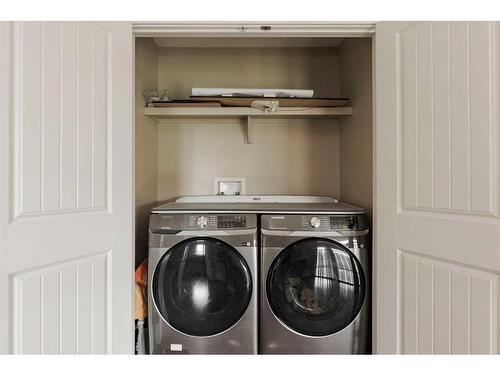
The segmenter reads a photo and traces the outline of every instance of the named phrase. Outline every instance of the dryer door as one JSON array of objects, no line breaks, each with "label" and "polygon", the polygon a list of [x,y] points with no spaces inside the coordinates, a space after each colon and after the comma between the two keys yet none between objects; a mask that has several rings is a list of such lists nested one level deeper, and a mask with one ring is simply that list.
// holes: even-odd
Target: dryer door
[{"label": "dryer door", "polygon": [[170,326],[182,333],[194,336],[211,336],[222,332],[233,326],[244,314],[250,301],[252,290],[252,283],[251,274],[248,266],[243,258],[236,249],[224,242],[213,238],[192,238],[184,241],[172,247],[160,260],[154,271],[152,283],[152,292],[154,304],[161,315]]},{"label": "dryer door", "polygon": [[276,317],[291,330],[307,336],[325,336],[338,332],[347,326],[354,320],[362,306],[366,292],[366,284],[361,265],[357,259],[347,248],[340,244],[330,240],[318,238],[307,238],[292,244],[279,253],[270,267],[267,278],[267,295],[270,306]]}]

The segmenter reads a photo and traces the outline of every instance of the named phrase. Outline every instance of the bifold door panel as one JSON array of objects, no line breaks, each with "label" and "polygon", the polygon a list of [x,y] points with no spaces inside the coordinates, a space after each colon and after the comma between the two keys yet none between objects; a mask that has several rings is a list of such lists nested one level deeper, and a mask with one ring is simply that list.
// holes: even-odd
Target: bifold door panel
[{"label": "bifold door panel", "polygon": [[379,353],[498,353],[500,336],[498,332],[498,278],[500,274],[500,231],[498,185],[500,163],[498,149],[500,136],[498,119],[499,97],[499,26],[497,22],[428,22],[400,23],[380,23],[377,28],[376,49],[377,157],[376,280],[376,348]]},{"label": "bifold door panel", "polygon": [[0,137],[0,149],[5,150],[8,162],[0,165],[1,182],[0,191],[1,232],[0,247],[3,267],[0,271],[0,323],[0,351],[19,353],[87,353],[133,352],[132,265],[132,41],[130,25],[126,23],[84,22],[5,22],[0,24],[2,74],[0,78],[2,103],[6,103],[8,115]]}]

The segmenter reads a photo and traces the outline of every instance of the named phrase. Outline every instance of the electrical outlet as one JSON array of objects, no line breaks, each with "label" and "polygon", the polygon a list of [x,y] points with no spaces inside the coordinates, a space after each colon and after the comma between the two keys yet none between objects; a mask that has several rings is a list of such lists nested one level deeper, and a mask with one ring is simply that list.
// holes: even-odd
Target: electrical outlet
[{"label": "electrical outlet", "polygon": [[238,178],[226,177],[215,177],[214,180],[214,194],[219,195],[245,195],[245,188],[246,182],[245,178],[237,177]]}]

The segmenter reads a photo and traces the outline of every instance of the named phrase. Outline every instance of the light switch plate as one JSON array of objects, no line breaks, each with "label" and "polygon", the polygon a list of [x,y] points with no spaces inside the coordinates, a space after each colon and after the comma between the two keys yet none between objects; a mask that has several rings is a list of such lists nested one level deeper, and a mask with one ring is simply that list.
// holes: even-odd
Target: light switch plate
[{"label": "light switch plate", "polygon": [[241,177],[215,177],[214,180],[214,194],[219,195],[245,195],[246,187],[246,179]]}]

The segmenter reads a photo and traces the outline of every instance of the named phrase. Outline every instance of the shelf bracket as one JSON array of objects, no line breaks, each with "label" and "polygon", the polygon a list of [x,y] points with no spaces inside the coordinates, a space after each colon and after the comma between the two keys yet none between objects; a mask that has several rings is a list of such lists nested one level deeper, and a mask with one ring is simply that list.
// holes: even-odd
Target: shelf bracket
[{"label": "shelf bracket", "polygon": [[253,142],[253,118],[252,120],[251,116],[246,116],[245,122],[244,125],[244,143],[247,144],[252,144]]}]

